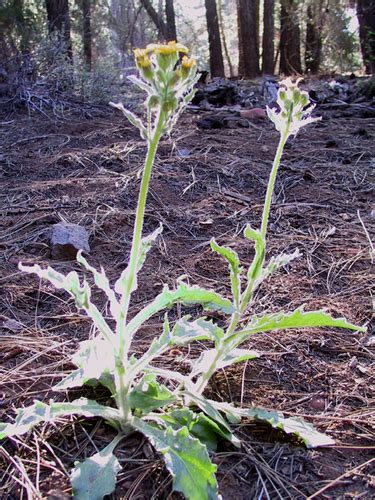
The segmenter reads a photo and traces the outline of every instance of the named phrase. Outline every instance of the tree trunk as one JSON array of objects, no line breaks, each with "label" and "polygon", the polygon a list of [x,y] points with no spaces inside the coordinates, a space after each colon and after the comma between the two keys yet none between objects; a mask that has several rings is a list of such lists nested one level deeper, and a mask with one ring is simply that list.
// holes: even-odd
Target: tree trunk
[{"label": "tree trunk", "polygon": [[223,47],[226,60],[228,65],[229,71],[229,76],[232,77],[234,76],[232,60],[231,59],[230,53],[228,48],[227,41],[225,33],[225,29],[223,17],[222,12],[222,4],[221,0],[218,0],[218,15],[221,38],[221,39],[223,43]]},{"label": "tree trunk", "polygon": [[302,73],[300,46],[300,30],[297,9],[298,0],[281,0],[280,23],[280,72],[286,75],[290,75],[298,73]]},{"label": "tree trunk", "polygon": [[83,52],[85,65],[88,71],[91,71],[92,63],[92,43],[91,20],[91,0],[81,0],[81,4],[83,20],[83,30],[82,34]]},{"label": "tree trunk", "polygon": [[50,35],[55,34],[62,40],[64,41],[65,46],[68,57],[72,60],[72,48],[70,32],[70,22],[69,7],[68,0],[46,0],[46,6],[48,25],[48,31]]},{"label": "tree trunk", "polygon": [[212,77],[220,77],[225,75],[222,51],[220,36],[220,32],[218,18],[216,3],[216,0],[205,0],[206,14],[207,26],[209,42],[210,64],[210,72]]},{"label": "tree trunk", "polygon": [[322,2],[318,5],[314,2],[307,6],[306,42],[305,55],[305,71],[316,75],[319,71],[321,60],[322,38],[321,32],[322,26],[321,18],[322,14],[321,10]]},{"label": "tree trunk", "polygon": [[167,32],[167,41],[177,41],[177,37],[176,22],[175,18],[174,1],[172,0],[165,0],[165,12],[166,16]]},{"label": "tree trunk", "polygon": [[263,31],[262,52],[262,72],[265,74],[273,74],[274,72],[274,16],[275,0],[264,0],[264,27]]},{"label": "tree trunk", "polygon": [[239,45],[239,74],[245,77],[253,78],[259,75],[259,41],[258,39],[259,29],[257,25],[259,21],[259,13],[256,11],[260,3],[256,0],[237,0],[238,35]]},{"label": "tree trunk", "polygon": [[140,2],[153,22],[157,28],[159,33],[159,37],[161,41],[163,41],[167,40],[168,36],[168,29],[166,24],[163,19],[157,12],[154,8],[150,0],[140,0]]},{"label": "tree trunk", "polygon": [[359,27],[360,43],[363,61],[367,74],[371,73],[375,73],[375,0],[357,0],[357,15],[359,23]]}]

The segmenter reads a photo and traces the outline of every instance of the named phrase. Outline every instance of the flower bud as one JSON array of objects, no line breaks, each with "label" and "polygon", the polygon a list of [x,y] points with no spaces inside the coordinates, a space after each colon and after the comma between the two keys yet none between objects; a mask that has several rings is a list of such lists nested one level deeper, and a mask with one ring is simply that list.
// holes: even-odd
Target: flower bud
[{"label": "flower bud", "polygon": [[147,101],[147,107],[149,107],[151,109],[155,108],[159,105],[160,101],[159,97],[156,95],[150,95]]},{"label": "flower bud", "polygon": [[285,101],[287,97],[287,93],[286,93],[285,89],[279,89],[278,94],[279,99],[283,102],[284,101]]}]

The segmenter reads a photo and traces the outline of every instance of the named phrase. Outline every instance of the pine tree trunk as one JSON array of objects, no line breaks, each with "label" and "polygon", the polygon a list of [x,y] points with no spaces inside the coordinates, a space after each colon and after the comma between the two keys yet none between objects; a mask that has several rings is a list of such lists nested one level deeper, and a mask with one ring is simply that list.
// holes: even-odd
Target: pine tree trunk
[{"label": "pine tree trunk", "polygon": [[253,78],[259,75],[259,41],[258,39],[259,29],[258,25],[259,21],[259,12],[256,11],[259,7],[259,2],[256,0],[237,0],[238,37],[239,43],[239,75],[249,78]]},{"label": "pine tree trunk", "polygon": [[70,20],[68,0],[45,0],[46,9],[47,13],[48,31],[50,35],[55,34],[62,40],[64,41],[65,46],[68,57],[72,60],[72,46],[70,32]]},{"label": "pine tree trunk", "polygon": [[221,44],[219,24],[216,4],[216,0],[205,0],[206,14],[207,26],[209,42],[210,64],[210,69],[211,77],[220,77],[225,76],[222,49]]},{"label": "pine tree trunk", "polygon": [[176,22],[175,18],[174,1],[172,0],[165,0],[165,11],[166,15],[167,31],[167,41],[177,41],[177,37]]},{"label": "pine tree trunk", "polygon": [[321,24],[320,19],[322,14],[320,10],[321,5],[317,5],[315,2],[308,5],[307,10],[306,38],[305,61],[305,71],[316,75],[319,71],[321,60],[322,39],[321,30]]},{"label": "pine tree trunk", "polygon": [[83,46],[83,52],[85,65],[88,71],[91,71],[92,63],[92,44],[91,21],[91,0],[81,0],[82,4],[83,28],[82,38]]},{"label": "pine tree trunk", "polygon": [[280,72],[286,75],[290,75],[302,72],[300,45],[300,31],[297,8],[298,0],[281,0],[280,23]]},{"label": "pine tree trunk", "polygon": [[375,0],[357,0],[357,15],[359,23],[359,30],[361,51],[363,60],[367,74],[375,73]]},{"label": "pine tree trunk", "polygon": [[262,72],[265,74],[274,74],[274,16],[275,0],[264,0],[264,28],[263,32],[262,53]]}]

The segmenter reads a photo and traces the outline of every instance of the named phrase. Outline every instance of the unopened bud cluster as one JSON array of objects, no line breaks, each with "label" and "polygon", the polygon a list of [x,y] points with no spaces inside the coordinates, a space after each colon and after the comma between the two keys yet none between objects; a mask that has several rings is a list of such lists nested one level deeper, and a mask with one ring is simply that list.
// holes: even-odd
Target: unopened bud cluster
[{"label": "unopened bud cluster", "polygon": [[293,83],[291,79],[289,78],[280,83],[280,87],[278,94],[277,103],[280,109],[278,113],[276,109],[267,108],[268,117],[274,122],[276,128],[280,133],[284,133],[288,135],[296,134],[300,128],[312,122],[319,121],[322,117],[317,117],[313,118],[310,116],[312,111],[315,107],[315,105],[310,105],[310,101],[308,93],[306,91],[302,91],[298,86],[300,79]]}]

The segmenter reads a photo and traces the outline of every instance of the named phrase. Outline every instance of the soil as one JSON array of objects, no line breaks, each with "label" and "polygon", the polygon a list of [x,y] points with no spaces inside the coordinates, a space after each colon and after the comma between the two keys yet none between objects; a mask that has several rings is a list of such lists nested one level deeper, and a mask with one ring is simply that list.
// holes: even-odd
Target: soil
[{"label": "soil", "polygon": [[[371,325],[371,287],[374,283],[368,237],[375,225],[371,173],[374,166],[375,131],[373,118],[365,118],[363,104],[343,107],[326,105],[316,111],[324,120],[304,129],[287,144],[277,183],[269,228],[268,256],[300,249],[302,256],[262,285],[249,314],[294,309],[304,303],[307,310],[324,307],[336,317],[343,316],[354,323],[368,325],[368,333],[329,329],[279,332],[254,337],[246,345],[263,353],[260,358],[216,374],[210,388],[211,398],[279,410],[288,416],[301,416],[335,439],[335,445],[310,451],[266,426],[249,420],[235,429],[244,444],[238,450],[222,442],[215,456],[220,491],[224,499],[374,498],[374,353],[375,337]],[[13,418],[15,408],[31,404],[33,400],[81,396],[82,390],[60,396],[50,389],[71,367],[69,360],[79,341],[89,338],[90,322],[78,313],[68,295],[18,270],[18,262],[48,264],[65,273],[80,269],[76,261],[53,261],[48,236],[52,225],[62,220],[84,226],[90,232],[90,264],[104,267],[112,284],[126,264],[129,252],[145,144],[123,118],[110,111],[96,109],[84,116],[76,112],[59,117],[28,116],[20,111],[0,123],[1,213],[1,316],[0,421]],[[173,286],[179,276],[228,295],[228,272],[226,264],[210,250],[209,241],[214,236],[219,243],[232,246],[239,254],[246,268],[253,255],[253,247],[241,234],[246,223],[259,227],[265,189],[279,135],[268,120],[253,121],[247,129],[198,130],[196,123],[204,111],[185,112],[171,138],[162,140],[154,168],[145,221],[145,234],[163,223],[164,231],[145,263],[131,310],[131,315],[160,291],[164,283]],[[39,426],[27,435],[6,442],[2,449],[1,498],[70,498],[69,470],[75,462],[106,446],[112,431],[100,421],[78,419]],[[113,499],[181,498],[171,492],[171,480],[160,458],[143,437],[134,434],[117,447],[116,454],[123,467]],[[162,316],[147,324],[135,341],[134,352],[141,353],[161,328]],[[183,369],[186,351],[171,351],[163,360],[164,365]],[[175,308],[170,313],[171,322],[183,313],[196,314],[199,310]],[[94,297],[103,311],[107,304],[99,291]],[[197,357],[203,345],[193,345],[189,356]]]}]

